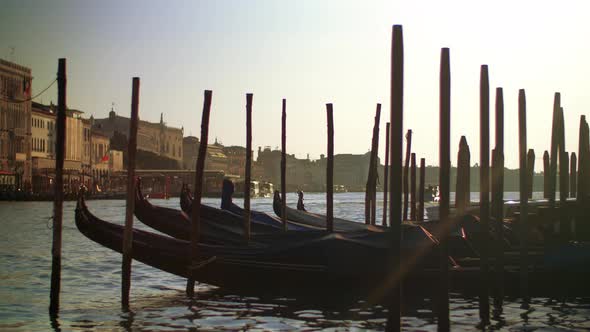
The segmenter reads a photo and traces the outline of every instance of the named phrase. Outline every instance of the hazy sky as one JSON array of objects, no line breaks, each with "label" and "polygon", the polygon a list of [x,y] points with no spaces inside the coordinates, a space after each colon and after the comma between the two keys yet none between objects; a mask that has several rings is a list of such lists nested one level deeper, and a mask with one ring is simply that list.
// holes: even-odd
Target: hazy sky
[{"label": "hazy sky", "polygon": [[[66,57],[68,61],[68,105],[98,117],[106,117],[113,101],[119,114],[130,115],[131,77],[141,76],[140,118],[157,122],[162,111],[168,125],[185,128],[185,135],[199,135],[204,89],[213,89],[213,104],[210,123],[210,142],[217,137],[226,145],[245,145],[245,93],[254,92],[253,123],[253,146],[280,146],[280,99],[287,98],[288,152],[302,158],[308,153],[313,160],[326,151],[326,102],[334,103],[335,153],[364,153],[370,148],[371,132],[376,103],[383,103],[380,148],[380,157],[384,157],[384,129],[389,117],[389,98],[391,27],[395,24],[403,24],[405,49],[405,101],[404,128],[414,130],[413,150],[429,164],[438,164],[438,87],[440,47],[450,47],[452,91],[452,164],[456,165],[456,154],[460,135],[466,135],[471,148],[472,163],[479,161],[479,73],[481,64],[489,64],[492,125],[495,87],[503,86],[505,99],[506,166],[513,168],[518,166],[517,99],[518,89],[525,88],[527,94],[529,147],[536,149],[536,170],[542,169],[542,151],[549,148],[553,93],[561,91],[566,121],[566,148],[577,152],[579,115],[590,114],[590,23],[586,18],[590,5],[587,1],[342,1],[96,1],[50,1],[2,0],[0,15],[0,57],[31,67],[34,75],[33,95],[55,78],[58,57]],[[36,100],[46,102],[57,100],[55,86]]]}]

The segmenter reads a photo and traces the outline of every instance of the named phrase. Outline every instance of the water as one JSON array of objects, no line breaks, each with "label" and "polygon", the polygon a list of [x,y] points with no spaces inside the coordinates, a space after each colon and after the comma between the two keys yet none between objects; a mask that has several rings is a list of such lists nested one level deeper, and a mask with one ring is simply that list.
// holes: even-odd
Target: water
[{"label": "water", "polygon": [[[238,330],[262,331],[319,330],[332,331],[385,330],[387,309],[380,306],[369,306],[361,301],[348,305],[289,298],[271,298],[241,297],[204,284],[198,285],[196,300],[191,301],[184,294],[185,280],[137,262],[133,263],[131,299],[132,312],[126,313],[120,310],[121,255],[92,242],[78,232],[74,223],[74,202],[64,202],[61,309],[58,321],[50,321],[48,312],[52,233],[50,219],[53,205],[49,202],[0,202],[0,331],[45,331],[53,329],[66,331],[111,330],[135,331]],[[590,299],[575,298],[560,302],[538,298],[533,300],[529,310],[521,309],[518,299],[506,299],[503,312],[493,318],[490,329],[512,331],[590,330]],[[404,304],[403,326],[405,330],[436,331],[436,319],[432,309],[432,298],[420,298]],[[479,322],[477,298],[467,298],[451,293],[451,318],[453,330],[465,331],[474,330]],[[364,195],[359,193],[335,194],[335,216],[361,221],[364,217]],[[123,224],[125,203],[121,200],[88,202],[91,211],[103,219]],[[321,212],[325,210],[325,194],[306,194],[305,203],[308,210]],[[252,199],[252,209],[272,212],[272,199]],[[179,208],[178,198],[168,200],[152,200],[157,205]],[[215,206],[219,204],[218,199],[204,199],[204,203]],[[288,199],[289,206],[294,206],[297,196],[289,194]],[[149,229],[136,220],[135,227]]]}]

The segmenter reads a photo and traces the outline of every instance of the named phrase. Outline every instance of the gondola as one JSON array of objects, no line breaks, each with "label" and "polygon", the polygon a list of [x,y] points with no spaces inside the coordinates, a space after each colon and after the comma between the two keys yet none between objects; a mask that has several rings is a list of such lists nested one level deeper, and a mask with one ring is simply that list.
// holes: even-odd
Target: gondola
[{"label": "gondola", "polygon": [[[287,206],[286,209],[286,215],[287,219],[303,224],[321,228],[326,228],[326,216],[301,210],[294,209]],[[347,231],[370,230],[370,231],[379,232],[384,230],[378,226],[369,225],[339,218],[334,218],[334,230],[346,232]],[[281,207],[281,198],[279,192],[275,191],[273,198],[273,210],[278,217],[282,217]]]},{"label": "gondola", "polygon": [[[396,273],[391,270],[389,245],[391,239],[384,233],[367,233],[363,236],[322,232],[314,235],[264,246],[254,246],[244,243],[240,245],[214,245],[198,243],[198,262],[193,269],[189,271],[188,253],[190,242],[145,231],[134,229],[133,234],[132,254],[134,259],[153,267],[183,277],[193,276],[198,281],[241,293],[288,295],[337,293],[356,294],[370,294],[384,285],[386,280]],[[82,195],[79,196],[75,213],[75,220],[77,228],[90,239],[117,252],[122,252],[123,226],[104,221],[93,215],[88,209]],[[412,270],[406,271],[416,281],[431,274],[423,272],[430,266],[435,266],[436,261],[435,244],[428,241],[421,250],[415,247],[403,250],[402,255],[409,255],[419,250],[425,253]]]},{"label": "gondola", "polygon": [[[189,240],[191,225],[190,216],[185,212],[169,208],[152,205],[142,194],[141,185],[141,181],[139,178],[136,183],[135,202],[134,214],[141,222],[154,229],[175,238],[183,240]],[[200,237],[205,243],[214,244],[240,244],[244,242],[244,223],[243,218],[230,212],[218,209],[205,205],[201,205],[200,222]],[[252,223],[251,229],[252,235],[260,235],[261,240],[267,234],[273,234],[278,232],[277,228],[267,225],[259,223]]]},{"label": "gondola", "polygon": [[[152,205],[142,194],[139,182],[136,192],[135,215],[140,221],[154,229],[178,239],[185,240],[190,239],[190,218],[186,212]],[[243,225],[243,218],[228,211],[214,208],[201,204],[201,235],[207,235],[203,239],[206,243],[223,244],[244,244]],[[295,231],[291,230],[284,232],[281,227],[269,226],[263,223],[252,223],[252,232],[249,243],[253,245],[271,245],[288,241],[304,240],[328,234],[324,228],[307,227],[305,231]],[[408,250],[427,245],[435,245],[438,241],[423,227],[409,224],[402,227],[403,236],[402,247]],[[348,238],[364,238],[374,233],[374,238],[386,239],[389,235],[382,229],[374,231],[361,228],[346,232]]]},{"label": "gondola", "polygon": [[[234,185],[232,181],[228,179],[224,179],[222,183],[221,209],[229,211],[237,215],[244,216],[245,214],[245,210],[237,205],[233,203]],[[284,228],[283,221],[266,213],[253,210],[250,210],[250,218],[255,221],[267,224],[282,229]],[[302,231],[323,229],[321,228],[298,223],[291,220],[286,220],[287,230]],[[192,197],[189,189],[185,185],[184,190],[185,200],[190,200],[192,203]]]},{"label": "gondola", "polygon": [[[324,233],[320,235],[266,246],[238,245],[211,245],[199,242],[196,263],[191,265],[188,258],[189,242],[145,231],[133,229],[132,258],[157,269],[183,277],[191,276],[197,281],[220,287],[226,290],[242,294],[266,294],[291,296],[337,294],[353,297],[377,295],[383,295],[400,280],[399,271],[392,271],[391,264],[390,240],[386,233],[368,233],[363,237],[353,237],[346,233]],[[590,294],[588,280],[590,273],[587,262],[590,257],[589,245],[569,244],[551,250],[543,256],[530,256],[529,285],[531,296],[550,296],[565,295],[582,296]],[[435,266],[437,262],[436,246],[431,243],[421,247],[402,248],[404,288],[405,294],[422,291],[431,293],[437,284],[438,274]],[[123,226],[100,220],[89,211],[81,194],[78,199],[75,215],[76,225],[80,232],[96,243],[118,252],[122,252]],[[472,268],[467,265],[451,267],[451,290],[468,293],[477,291],[481,282],[477,261],[471,261]],[[507,264],[505,275],[506,294],[518,295],[518,270],[514,264]]]}]

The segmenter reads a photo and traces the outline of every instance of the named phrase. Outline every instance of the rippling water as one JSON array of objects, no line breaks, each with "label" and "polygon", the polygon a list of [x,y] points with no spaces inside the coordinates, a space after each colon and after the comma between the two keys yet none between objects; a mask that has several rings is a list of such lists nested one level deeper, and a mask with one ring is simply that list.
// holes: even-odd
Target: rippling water
[{"label": "rippling water", "polygon": [[[0,202],[0,330],[34,331],[61,330],[130,330],[137,331],[208,330],[213,331],[230,330],[271,331],[306,330],[342,331],[351,330],[384,330],[388,310],[380,306],[369,306],[362,301],[346,305],[326,299],[325,303],[292,298],[268,298],[244,297],[225,293],[217,288],[202,284],[198,285],[198,295],[194,301],[184,295],[185,280],[137,262],[133,262],[131,300],[132,312],[123,312],[120,308],[121,255],[92,242],[78,232],[74,223],[74,202],[64,202],[61,309],[58,321],[49,321],[48,312],[52,230],[49,218],[52,213],[52,204],[48,202]],[[518,299],[506,299],[503,311],[493,317],[491,329],[517,331],[590,330],[590,300],[577,298],[559,302],[536,298],[528,310],[521,309]],[[436,330],[436,322],[430,298],[420,298],[404,304],[403,326],[405,330],[427,331]],[[451,294],[451,318],[453,330],[474,330],[479,322],[477,299]],[[335,194],[335,216],[361,221],[364,217],[364,195],[359,193]],[[103,219],[119,223],[124,221],[125,202],[121,200],[87,202],[93,213]],[[324,212],[324,194],[307,194],[305,201],[307,210]],[[252,209],[272,212],[272,199],[252,199]],[[168,200],[152,200],[157,205],[179,208],[178,198]],[[218,199],[204,199],[204,203],[215,206],[219,204]],[[296,194],[289,194],[288,201],[290,206],[295,206]],[[135,228],[149,229],[136,220]]]}]

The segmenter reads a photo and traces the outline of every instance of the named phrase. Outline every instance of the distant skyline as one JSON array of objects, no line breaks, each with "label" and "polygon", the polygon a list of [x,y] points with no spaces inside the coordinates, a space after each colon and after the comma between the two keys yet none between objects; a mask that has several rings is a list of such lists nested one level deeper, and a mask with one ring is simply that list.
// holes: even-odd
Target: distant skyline
[{"label": "distant skyline", "polygon": [[[438,113],[440,48],[449,46],[451,58],[451,162],[455,165],[460,135],[466,135],[471,151],[472,164],[479,162],[479,74],[482,63],[489,65],[490,81],[491,148],[494,146],[493,115],[496,86],[504,87],[506,164],[510,168],[518,168],[517,95],[520,88],[527,89],[528,144],[536,153],[535,170],[542,170],[542,152],[549,147],[554,92],[560,92],[565,114],[567,151],[577,153],[579,116],[590,112],[590,45],[586,41],[590,28],[586,16],[590,7],[587,1],[497,1],[489,3],[473,1],[271,1],[103,1],[99,2],[4,0],[0,12],[0,57],[32,68],[34,78],[32,95],[37,94],[55,78],[58,57],[68,59],[68,106],[86,111],[86,116],[107,117],[113,101],[118,115],[129,116],[132,77],[141,76],[140,119],[158,123],[162,111],[167,125],[185,128],[185,135],[199,136],[204,89],[214,90],[209,134],[211,143],[216,137],[227,145],[245,145],[245,93],[253,92],[253,146],[280,146],[281,98],[287,98],[287,150],[299,158],[317,158],[326,151],[326,103],[334,103],[335,153],[366,153],[370,148],[376,102],[382,104],[379,158],[384,159],[385,124],[389,119],[389,99],[391,28],[395,23],[403,25],[405,50],[404,130],[414,130],[412,149],[430,165],[438,165]],[[35,101],[47,103],[57,100],[55,85]]]}]

